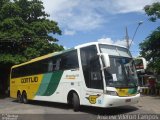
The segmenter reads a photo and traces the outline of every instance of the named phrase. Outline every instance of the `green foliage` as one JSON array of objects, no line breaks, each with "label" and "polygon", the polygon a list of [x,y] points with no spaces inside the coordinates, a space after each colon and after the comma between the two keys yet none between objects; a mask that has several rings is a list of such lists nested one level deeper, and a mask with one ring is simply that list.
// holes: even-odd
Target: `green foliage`
[{"label": "green foliage", "polygon": [[0,57],[1,55],[0,60],[1,65],[2,64],[6,64],[10,63],[19,64],[17,63],[22,62],[26,61],[26,58],[24,56],[16,54],[17,55],[7,54],[1,54]]},{"label": "green foliage", "polygon": [[39,0],[15,0],[11,2],[10,0],[1,0],[0,3],[0,62],[1,64],[8,63],[17,64],[45,54],[52,52],[63,50],[63,47],[55,43],[59,40],[48,35],[52,33],[52,35],[57,34],[61,35],[61,31],[58,26],[57,22],[47,19],[49,15],[45,13],[44,9],[43,2]]},{"label": "green foliage", "polygon": [[149,35],[146,39],[146,40],[141,43],[140,42],[140,47],[142,51],[141,50],[141,55],[145,57],[148,61],[152,61],[157,59],[160,58],[160,27],[159,27]]},{"label": "green foliage", "polygon": [[160,19],[160,2],[156,2],[156,3],[151,4],[153,5],[148,5],[144,7],[144,9],[147,15],[150,16],[150,20],[153,22],[154,22],[158,19]]},{"label": "green foliage", "polygon": [[[141,43],[140,42],[140,46],[141,52],[140,51],[141,56],[145,57],[147,61],[149,61],[148,69],[149,68],[153,70],[157,73],[160,73],[160,26],[155,30]],[[150,16],[151,16],[150,19],[153,23],[154,22],[159,19],[160,19],[160,2],[155,3],[151,4],[153,5],[147,6],[144,8],[147,15]]]}]

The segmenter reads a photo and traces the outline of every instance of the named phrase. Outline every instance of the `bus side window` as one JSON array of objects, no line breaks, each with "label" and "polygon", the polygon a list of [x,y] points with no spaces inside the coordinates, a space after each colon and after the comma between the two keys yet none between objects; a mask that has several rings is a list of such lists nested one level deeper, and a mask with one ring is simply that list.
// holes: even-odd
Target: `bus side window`
[{"label": "bus side window", "polygon": [[75,50],[68,52],[61,56],[60,69],[63,70],[75,69],[79,67],[78,60],[77,51]]},{"label": "bus side window", "polygon": [[95,45],[90,46],[86,47],[80,49],[81,59],[83,72],[84,78],[86,85],[86,87],[96,89],[103,89],[103,82],[101,70],[99,58],[97,54],[97,49]]},{"label": "bus side window", "polygon": [[51,67],[53,67],[53,71],[58,70],[56,66],[56,62],[53,62],[53,66]]},{"label": "bus side window", "polygon": [[53,61],[51,60],[49,60],[48,65],[48,72],[52,72],[53,70]]},{"label": "bus side window", "polygon": [[55,70],[59,70],[60,69],[60,65],[61,59],[59,58],[55,61],[54,66],[53,70],[54,69]]},{"label": "bus side window", "polygon": [[93,58],[90,60],[90,66],[91,74],[90,72],[91,76],[91,80],[101,80],[102,78],[100,71],[97,71],[97,69],[100,69],[100,64],[98,63],[99,61],[99,57],[97,56]]}]

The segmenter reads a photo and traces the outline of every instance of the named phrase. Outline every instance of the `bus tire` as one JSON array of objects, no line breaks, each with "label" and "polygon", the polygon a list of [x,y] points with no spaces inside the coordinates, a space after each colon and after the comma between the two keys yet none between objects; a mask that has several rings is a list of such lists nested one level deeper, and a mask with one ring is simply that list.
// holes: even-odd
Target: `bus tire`
[{"label": "bus tire", "polygon": [[18,90],[17,95],[17,100],[20,104],[22,101],[22,97],[20,92]]},{"label": "bus tire", "polygon": [[24,104],[27,104],[28,102],[27,96],[26,92],[23,92],[22,95],[22,100]]},{"label": "bus tire", "polygon": [[73,106],[73,110],[76,112],[79,111],[80,105],[80,101],[78,95],[75,93],[73,93],[73,97],[72,100],[73,98],[72,102]]}]

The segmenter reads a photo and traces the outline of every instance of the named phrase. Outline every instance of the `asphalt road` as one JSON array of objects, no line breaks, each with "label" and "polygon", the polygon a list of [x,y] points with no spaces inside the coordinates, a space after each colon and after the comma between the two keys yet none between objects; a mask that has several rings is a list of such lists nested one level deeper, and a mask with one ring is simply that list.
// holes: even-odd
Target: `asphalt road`
[{"label": "asphalt road", "polygon": [[[122,115],[132,115],[132,116],[129,117],[136,117],[138,116],[133,116],[136,114],[154,114],[157,112],[152,110],[151,109],[146,107],[147,105],[147,103],[145,107],[145,98],[146,100],[146,101],[151,98],[142,97],[140,101],[141,102],[135,105],[113,108],[109,108],[105,109],[92,107],[81,106],[80,111],[78,112],[74,112],[72,109],[72,108],[65,104],[55,103],[50,102],[30,101],[29,104],[18,103],[17,101],[11,98],[0,99],[0,120],[7,120],[4,118],[11,118],[17,120],[46,120],[50,119],[55,120],[61,119],[62,120],[75,120],[73,119],[80,120],[91,120],[104,119],[108,119],[109,116],[111,120],[112,119],[117,119]],[[155,101],[159,101],[158,99]]]}]

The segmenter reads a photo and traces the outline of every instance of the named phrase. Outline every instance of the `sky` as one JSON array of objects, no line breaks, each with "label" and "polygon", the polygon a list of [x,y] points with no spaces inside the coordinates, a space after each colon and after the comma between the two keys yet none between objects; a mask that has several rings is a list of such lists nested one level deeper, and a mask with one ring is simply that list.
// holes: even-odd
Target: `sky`
[{"label": "sky", "polygon": [[62,36],[56,35],[52,35],[59,40],[58,44],[63,45],[66,49],[74,47],[74,46],[89,42],[94,42],[98,41],[126,46],[125,35],[126,37],[125,30],[127,26],[130,41],[131,41],[135,32],[139,22],[143,20],[143,24],[140,25],[134,38],[130,49],[131,53],[135,57],[139,55],[139,43],[143,42],[152,32],[154,30],[160,25],[160,19],[156,22],[151,22],[148,20],[149,18],[145,13],[143,9],[145,5],[150,5],[154,2],[160,2],[160,0],[42,0],[44,4],[45,10],[50,15],[49,19],[56,21],[58,25],[62,31]]}]

